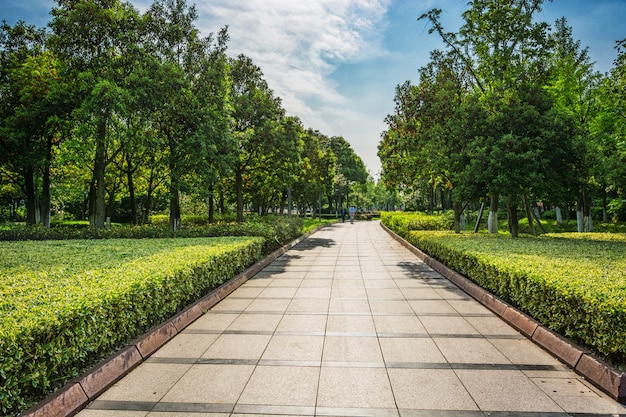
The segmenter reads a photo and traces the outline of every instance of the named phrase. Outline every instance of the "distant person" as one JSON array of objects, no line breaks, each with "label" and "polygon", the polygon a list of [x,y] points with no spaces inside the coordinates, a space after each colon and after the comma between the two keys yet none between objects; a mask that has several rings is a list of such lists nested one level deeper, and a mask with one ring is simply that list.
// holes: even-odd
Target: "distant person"
[{"label": "distant person", "polygon": [[345,208],[343,207],[341,207],[341,217],[342,223],[345,222],[346,212]]},{"label": "distant person", "polygon": [[353,207],[350,207],[349,210],[350,223],[352,223],[354,222],[354,218],[356,211],[357,210]]}]

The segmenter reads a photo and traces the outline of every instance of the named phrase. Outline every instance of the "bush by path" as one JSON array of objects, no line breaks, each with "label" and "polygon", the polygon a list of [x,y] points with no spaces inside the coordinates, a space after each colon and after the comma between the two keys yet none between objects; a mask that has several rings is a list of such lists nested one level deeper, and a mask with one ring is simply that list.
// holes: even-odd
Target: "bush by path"
[{"label": "bush by path", "polygon": [[0,242],[0,409],[3,415],[12,415],[44,397],[49,392],[124,345],[166,319],[261,258],[265,239],[260,237],[230,237],[226,238],[74,240],[36,242],[30,241]]},{"label": "bush by path", "polygon": [[533,317],[550,328],[580,344],[614,365],[622,369],[626,368],[626,235],[602,233],[561,233],[515,239],[506,236],[466,233],[458,234],[448,231],[409,231],[393,228],[394,221],[386,221],[386,225],[417,247]]}]

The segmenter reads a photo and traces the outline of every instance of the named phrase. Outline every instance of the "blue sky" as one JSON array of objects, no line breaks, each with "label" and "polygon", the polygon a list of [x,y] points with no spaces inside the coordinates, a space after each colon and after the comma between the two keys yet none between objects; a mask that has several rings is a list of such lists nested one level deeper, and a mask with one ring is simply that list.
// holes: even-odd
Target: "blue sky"
[{"label": "blue sky", "polygon": [[[306,127],[312,127],[329,136],[341,135],[350,142],[357,154],[363,159],[371,174],[376,177],[381,168],[376,154],[381,132],[385,129],[384,117],[393,111],[395,87],[407,80],[417,82],[418,68],[427,64],[430,51],[443,46],[435,34],[429,36],[427,22],[416,20],[421,14],[435,7],[443,9],[442,20],[447,31],[457,31],[461,24],[461,15],[467,6],[468,0],[207,0],[195,2],[199,15],[197,25],[205,36],[228,24],[230,33],[229,54],[233,56],[242,53],[249,56],[261,67],[270,86],[281,99],[288,114],[298,116]],[[553,24],[556,19],[565,16],[573,29],[574,37],[587,47],[598,71],[607,72],[616,56],[615,41],[626,38],[626,0],[555,0],[545,3],[538,19]],[[42,27],[50,20],[49,12],[55,4],[53,0],[1,0],[0,18],[12,25],[19,19]],[[152,0],[131,0],[133,4],[143,12]]]}]

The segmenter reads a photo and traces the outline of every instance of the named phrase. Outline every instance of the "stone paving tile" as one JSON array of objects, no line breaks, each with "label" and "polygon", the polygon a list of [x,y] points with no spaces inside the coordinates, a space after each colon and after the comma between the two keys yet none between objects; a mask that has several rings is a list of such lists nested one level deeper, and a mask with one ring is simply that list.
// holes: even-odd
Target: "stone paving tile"
[{"label": "stone paving tile", "polygon": [[130,398],[136,402],[155,402],[160,400],[193,365],[187,364],[147,363],[142,364],[98,397],[98,400],[111,401],[126,401]]},{"label": "stone paving tile", "polygon": [[297,361],[321,361],[324,342],[324,335],[317,336],[303,335],[274,335],[270,341],[261,359],[268,360]]},{"label": "stone paving tile", "polygon": [[77,417],[151,417],[286,416],[459,417],[564,416],[568,414],[592,416],[626,415],[626,408],[609,398],[448,281],[387,235],[376,222],[343,223],[323,229],[306,239],[242,285],[80,412]]},{"label": "stone paving tile", "polygon": [[486,411],[537,412],[549,412],[556,413],[564,411],[553,399],[530,380],[520,371],[510,370],[480,370],[463,369],[454,371],[481,410]]},{"label": "stone paving tile", "polygon": [[200,358],[205,351],[218,339],[219,334],[199,334],[188,331],[178,335],[153,354],[150,358],[157,358],[161,357],[172,358]]},{"label": "stone paving tile", "polygon": [[191,367],[186,373],[167,393],[162,399],[161,402],[188,403],[236,403],[253,372],[255,368],[253,365],[239,365],[199,364]]},{"label": "stone paving tile", "polygon": [[282,317],[280,314],[262,313],[256,313],[254,314],[242,314],[233,321],[227,329],[231,331],[258,331],[273,332],[276,328]]},{"label": "stone paving tile", "polygon": [[288,366],[258,366],[254,371],[238,402],[242,404],[280,405],[291,406],[315,406],[317,398],[318,380],[320,371],[320,367]]},{"label": "stone paving tile", "polygon": [[382,316],[374,316],[373,318],[377,332],[380,334],[396,334],[417,335],[419,336],[427,334],[426,330],[417,316],[403,316],[386,315]]},{"label": "stone paving tile", "polygon": [[346,408],[370,408],[383,409],[396,407],[395,401],[387,373],[384,368],[345,368],[321,367],[317,403],[317,407]]},{"label": "stone paving tile", "polygon": [[443,314],[454,315],[458,312],[446,301],[442,299],[426,299],[424,300],[408,300],[408,302],[413,311],[419,316],[421,315],[436,314]]},{"label": "stone paving tile", "polygon": [[363,335],[376,336],[373,317],[369,315],[329,315],[328,318],[326,328],[326,335],[331,334],[335,336],[340,335],[358,334]]},{"label": "stone paving tile", "polygon": [[390,364],[396,364],[396,366],[403,366],[407,367],[412,364],[429,363],[434,363],[443,364],[447,361],[433,340],[429,338],[401,337],[389,337],[379,339],[385,363]]},{"label": "stone paving tile", "polygon": [[218,359],[252,359],[257,360],[261,357],[267,346],[272,334],[265,335],[249,334],[221,334],[206,352],[201,357],[209,359],[213,358]]},{"label": "stone paving tile", "polygon": [[284,313],[288,307],[292,299],[286,298],[275,299],[263,298],[257,298],[249,304],[245,311],[247,313],[259,312],[260,313]]},{"label": "stone paving tile", "polygon": [[388,371],[398,408],[405,409],[438,410],[480,410],[453,370],[446,369],[389,369]]},{"label": "stone paving tile", "polygon": [[287,309],[286,313],[289,314],[297,313],[326,314],[328,313],[329,304],[330,300],[318,299],[293,299]]},{"label": "stone paving tile", "polygon": [[506,357],[493,345],[487,339],[477,338],[458,338],[434,338],[432,339],[445,358],[447,362],[452,363],[489,364],[506,364],[510,363]]},{"label": "stone paving tile", "polygon": [[426,316],[420,315],[419,317],[421,322],[429,333],[439,335],[443,334],[446,335],[468,335],[473,334],[478,335],[478,332],[465,318],[456,316],[438,316],[440,315]]},{"label": "stone paving tile", "polygon": [[379,342],[375,336],[335,336],[329,337],[327,336],[324,344],[323,357],[323,362],[373,362],[382,363],[383,360]]},{"label": "stone paving tile", "polygon": [[285,314],[282,318],[276,330],[275,334],[282,334],[286,333],[293,334],[324,335],[327,324],[327,314]]}]

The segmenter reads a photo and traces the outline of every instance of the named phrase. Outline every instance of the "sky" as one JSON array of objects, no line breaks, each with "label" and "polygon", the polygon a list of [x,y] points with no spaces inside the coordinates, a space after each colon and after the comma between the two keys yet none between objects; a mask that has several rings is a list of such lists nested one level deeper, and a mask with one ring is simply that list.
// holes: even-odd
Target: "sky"
[{"label": "sky", "polygon": [[[427,21],[417,21],[418,17],[434,7],[442,9],[442,22],[446,31],[456,32],[462,24],[462,12],[467,9],[468,0],[196,0],[187,0],[188,4],[195,4],[199,15],[196,25],[205,37],[228,25],[230,37],[228,55],[246,54],[261,68],[270,87],[281,100],[287,114],[299,117],[305,128],[312,128],[327,136],[342,136],[348,141],[375,179],[379,176],[381,165],[376,154],[382,131],[386,130],[385,117],[393,112],[395,88],[406,81],[418,82],[418,69],[427,65],[431,50],[442,49],[443,45],[436,34],[429,34]],[[603,73],[609,71],[616,56],[615,41],[626,38],[626,0],[554,0],[544,2],[542,11],[536,19],[553,24],[559,17],[565,17],[583,48],[588,47],[591,60],[596,63],[595,69]],[[0,0],[0,19],[12,24],[21,19],[30,24],[45,26],[50,20],[49,12],[55,5],[54,0]],[[131,0],[142,13],[150,6],[151,0]]]}]

